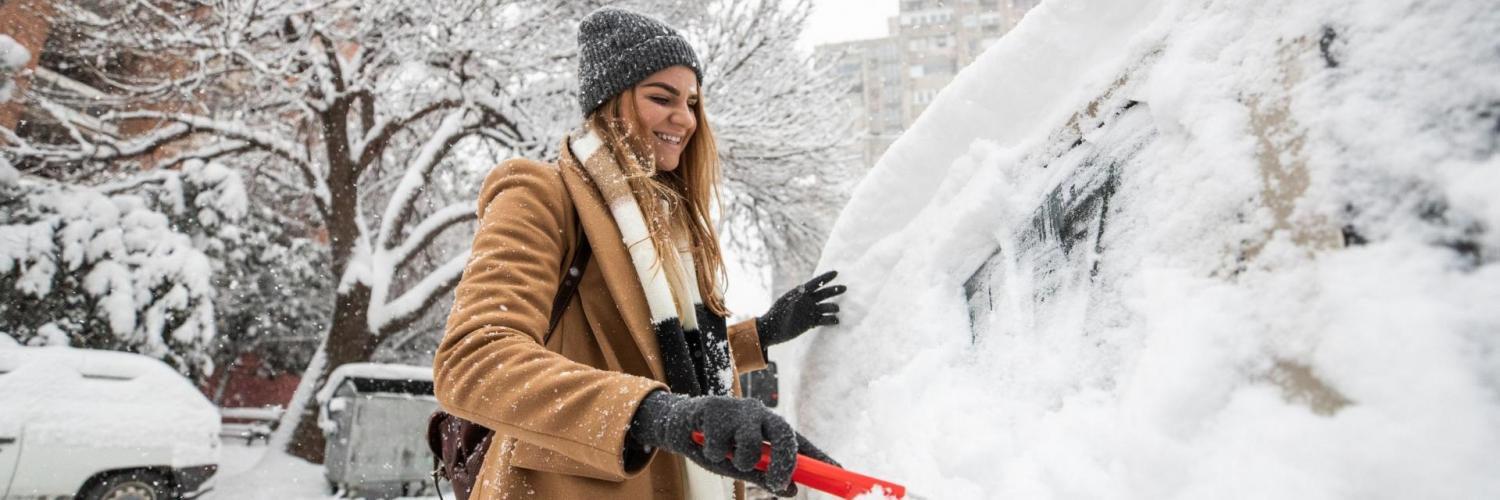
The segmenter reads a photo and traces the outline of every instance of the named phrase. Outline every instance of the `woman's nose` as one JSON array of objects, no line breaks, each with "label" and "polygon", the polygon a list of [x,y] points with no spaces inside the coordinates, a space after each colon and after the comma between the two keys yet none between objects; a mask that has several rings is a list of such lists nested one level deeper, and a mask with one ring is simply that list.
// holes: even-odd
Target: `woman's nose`
[{"label": "woman's nose", "polygon": [[691,128],[695,127],[696,119],[691,108],[689,107],[682,107],[673,111],[670,118],[675,125]]}]

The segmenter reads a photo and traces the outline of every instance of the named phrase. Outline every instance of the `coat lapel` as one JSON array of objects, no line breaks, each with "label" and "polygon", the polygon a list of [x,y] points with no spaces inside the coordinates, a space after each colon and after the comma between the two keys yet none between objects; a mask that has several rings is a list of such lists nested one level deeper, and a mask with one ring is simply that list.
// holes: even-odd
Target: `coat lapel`
[{"label": "coat lapel", "polygon": [[[622,238],[602,196],[580,170],[577,162],[565,148],[563,154],[568,158],[559,162],[563,180],[576,209],[581,224],[594,252],[594,260],[600,268],[610,295],[655,380],[665,380],[665,374],[643,289]],[[585,304],[587,310],[592,305]]]}]

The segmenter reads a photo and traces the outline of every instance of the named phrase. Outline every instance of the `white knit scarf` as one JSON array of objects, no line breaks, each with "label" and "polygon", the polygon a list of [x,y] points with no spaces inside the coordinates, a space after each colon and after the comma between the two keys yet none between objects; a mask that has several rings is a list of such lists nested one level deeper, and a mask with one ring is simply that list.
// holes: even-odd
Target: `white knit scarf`
[{"label": "white knit scarf", "polygon": [[[578,164],[586,172],[605,198],[627,249],[646,297],[668,384],[673,393],[692,395],[730,395],[734,371],[731,363],[725,319],[709,310],[703,303],[699,290],[696,271],[691,251],[686,247],[663,253],[654,244],[640,206],[609,146],[592,132],[586,130],[572,135],[567,142],[562,161]],[[688,461],[686,469],[689,497],[695,500],[733,499],[733,482],[708,472]],[[667,278],[665,266],[674,266],[680,270],[681,284]]]}]

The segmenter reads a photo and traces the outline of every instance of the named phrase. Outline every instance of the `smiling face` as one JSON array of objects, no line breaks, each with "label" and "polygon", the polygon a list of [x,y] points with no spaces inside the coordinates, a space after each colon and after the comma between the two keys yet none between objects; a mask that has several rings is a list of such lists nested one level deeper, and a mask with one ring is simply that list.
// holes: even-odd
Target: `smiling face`
[{"label": "smiling face", "polygon": [[633,106],[640,124],[649,137],[655,157],[655,163],[659,171],[672,171],[679,166],[684,151],[697,128],[698,85],[695,73],[685,66],[672,66],[650,75],[635,86]]}]

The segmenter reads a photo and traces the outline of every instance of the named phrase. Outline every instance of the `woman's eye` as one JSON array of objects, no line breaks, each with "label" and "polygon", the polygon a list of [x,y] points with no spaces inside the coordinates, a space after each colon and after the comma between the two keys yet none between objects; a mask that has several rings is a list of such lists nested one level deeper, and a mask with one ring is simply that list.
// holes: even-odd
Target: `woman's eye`
[{"label": "woman's eye", "polygon": [[665,105],[670,103],[670,99],[662,96],[653,96],[649,98],[655,103]]}]

